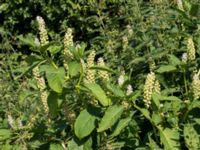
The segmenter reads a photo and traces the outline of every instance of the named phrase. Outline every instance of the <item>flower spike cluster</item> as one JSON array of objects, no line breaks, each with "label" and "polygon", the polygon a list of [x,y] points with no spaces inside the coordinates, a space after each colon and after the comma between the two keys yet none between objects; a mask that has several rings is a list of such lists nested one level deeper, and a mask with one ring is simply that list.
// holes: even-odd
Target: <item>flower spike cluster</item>
[{"label": "flower spike cluster", "polygon": [[196,72],[193,76],[192,87],[193,91],[193,95],[194,99],[199,99],[200,97],[200,77],[199,79],[200,73],[200,69],[197,74]]},{"label": "flower spike cluster", "polygon": [[156,94],[160,94],[161,90],[159,81],[157,80],[155,80],[154,89],[153,90]]},{"label": "flower spike cluster", "polygon": [[187,43],[187,52],[188,60],[195,60],[195,48],[194,43],[192,37],[189,37]]},{"label": "flower spike cluster", "polygon": [[64,56],[68,58],[73,59],[73,55],[70,51],[68,47],[69,46],[73,46],[73,42],[72,29],[70,28],[68,28],[65,34],[64,41]]},{"label": "flower spike cluster", "polygon": [[147,108],[149,108],[149,107],[151,103],[151,99],[154,87],[155,77],[156,79],[155,74],[156,73],[152,72],[148,74],[145,82],[144,89],[144,95],[143,95],[144,97],[144,101]]},{"label": "flower spike cluster", "polygon": [[[105,71],[100,70],[99,72],[98,70],[98,74],[100,78],[104,81],[108,81],[109,80],[109,76],[107,72]],[[105,67],[105,64],[103,58],[100,57],[98,60],[98,66]]]},{"label": "flower spike cluster", "polygon": [[38,23],[39,27],[40,41],[41,45],[44,45],[48,43],[49,41],[49,40],[46,28],[45,27],[45,22],[43,18],[39,16],[37,16],[36,19]]},{"label": "flower spike cluster", "polygon": [[48,115],[49,109],[47,100],[48,96],[47,90],[46,92],[45,89],[46,87],[44,78],[40,76],[39,71],[39,67],[37,66],[33,69],[33,73],[35,80],[36,78],[37,84],[37,85],[41,93],[41,101],[43,105],[45,113],[47,113]]},{"label": "flower spike cluster", "polygon": [[86,69],[86,78],[85,83],[95,83],[95,72],[96,74],[95,70],[91,70],[90,68],[94,66],[94,61],[96,53],[97,52],[93,51],[89,54],[87,61],[87,62],[86,66],[87,64]]}]

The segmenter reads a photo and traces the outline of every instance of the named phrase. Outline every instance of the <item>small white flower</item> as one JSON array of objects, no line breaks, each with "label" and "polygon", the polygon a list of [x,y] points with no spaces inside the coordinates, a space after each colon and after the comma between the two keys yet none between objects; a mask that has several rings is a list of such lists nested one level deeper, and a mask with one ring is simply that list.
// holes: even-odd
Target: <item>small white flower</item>
[{"label": "small white flower", "polygon": [[8,122],[12,129],[13,127],[14,129],[14,121],[11,115],[8,115]]},{"label": "small white flower", "polygon": [[81,48],[80,44],[77,44],[76,47],[76,49],[80,49]]},{"label": "small white flower", "polygon": [[177,4],[179,9],[183,11],[184,11],[183,4],[182,0],[177,0]]},{"label": "small white flower", "polygon": [[36,37],[34,41],[34,42],[38,47],[40,44],[40,42],[38,38]]},{"label": "small white flower", "polygon": [[133,90],[132,86],[130,84],[127,86],[127,90],[126,94],[128,97],[131,93],[132,95]]},{"label": "small white flower", "polygon": [[124,81],[124,76],[122,75],[120,75],[118,79],[118,85],[121,86],[123,85]]},{"label": "small white flower", "polygon": [[18,120],[18,127],[21,128],[23,127],[22,121],[19,119]]},{"label": "small white flower", "polygon": [[188,58],[187,53],[183,53],[182,56],[182,61],[186,63]]},{"label": "small white flower", "polygon": [[164,107],[163,103],[162,105],[161,103],[159,107],[161,108]]}]

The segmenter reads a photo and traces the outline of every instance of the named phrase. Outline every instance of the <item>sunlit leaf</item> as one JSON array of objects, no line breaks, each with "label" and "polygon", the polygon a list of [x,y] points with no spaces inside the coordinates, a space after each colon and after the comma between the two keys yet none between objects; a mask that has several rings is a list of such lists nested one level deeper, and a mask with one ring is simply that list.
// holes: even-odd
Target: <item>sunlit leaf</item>
[{"label": "sunlit leaf", "polygon": [[123,106],[119,106],[115,105],[114,106],[110,106],[106,111],[104,115],[99,124],[99,128],[96,130],[99,132],[101,132],[108,129],[109,128],[114,124],[116,123],[116,122],[120,117],[123,111]]},{"label": "sunlit leaf", "polygon": [[81,139],[87,136],[94,130],[95,126],[95,122],[96,118],[95,116],[91,114],[85,109],[86,110],[81,111],[81,112],[77,118],[75,122],[75,126],[74,127],[76,136],[80,139]]}]

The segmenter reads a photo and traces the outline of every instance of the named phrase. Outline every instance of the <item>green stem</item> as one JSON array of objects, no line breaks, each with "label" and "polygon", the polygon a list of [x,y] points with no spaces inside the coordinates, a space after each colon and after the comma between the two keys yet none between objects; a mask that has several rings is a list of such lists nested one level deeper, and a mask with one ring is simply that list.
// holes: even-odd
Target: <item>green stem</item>
[{"label": "green stem", "polygon": [[80,85],[83,78],[84,70],[82,65],[81,64],[80,75],[78,82],[76,86],[78,93],[80,93]]},{"label": "green stem", "polygon": [[186,96],[188,96],[188,90],[187,86],[186,73],[185,68],[184,71],[184,84],[185,88]]}]

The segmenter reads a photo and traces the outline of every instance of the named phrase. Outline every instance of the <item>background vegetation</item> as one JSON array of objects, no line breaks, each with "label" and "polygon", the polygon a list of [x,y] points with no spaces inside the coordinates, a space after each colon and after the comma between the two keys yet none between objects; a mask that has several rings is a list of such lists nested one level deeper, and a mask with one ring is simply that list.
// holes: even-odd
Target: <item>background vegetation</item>
[{"label": "background vegetation", "polygon": [[[109,150],[121,149],[154,150],[164,149],[168,150],[183,149],[196,150],[200,148],[200,117],[199,113],[200,103],[200,81],[199,77],[200,51],[200,8],[198,0],[134,0],[103,0],[99,1],[89,0],[53,0],[46,1],[36,0],[32,1],[22,0],[0,0],[0,137],[0,149],[6,150],[39,149],[61,150],[65,149],[72,150]],[[41,20],[44,20],[45,24],[41,25]],[[48,36],[45,38],[46,32]]]}]

